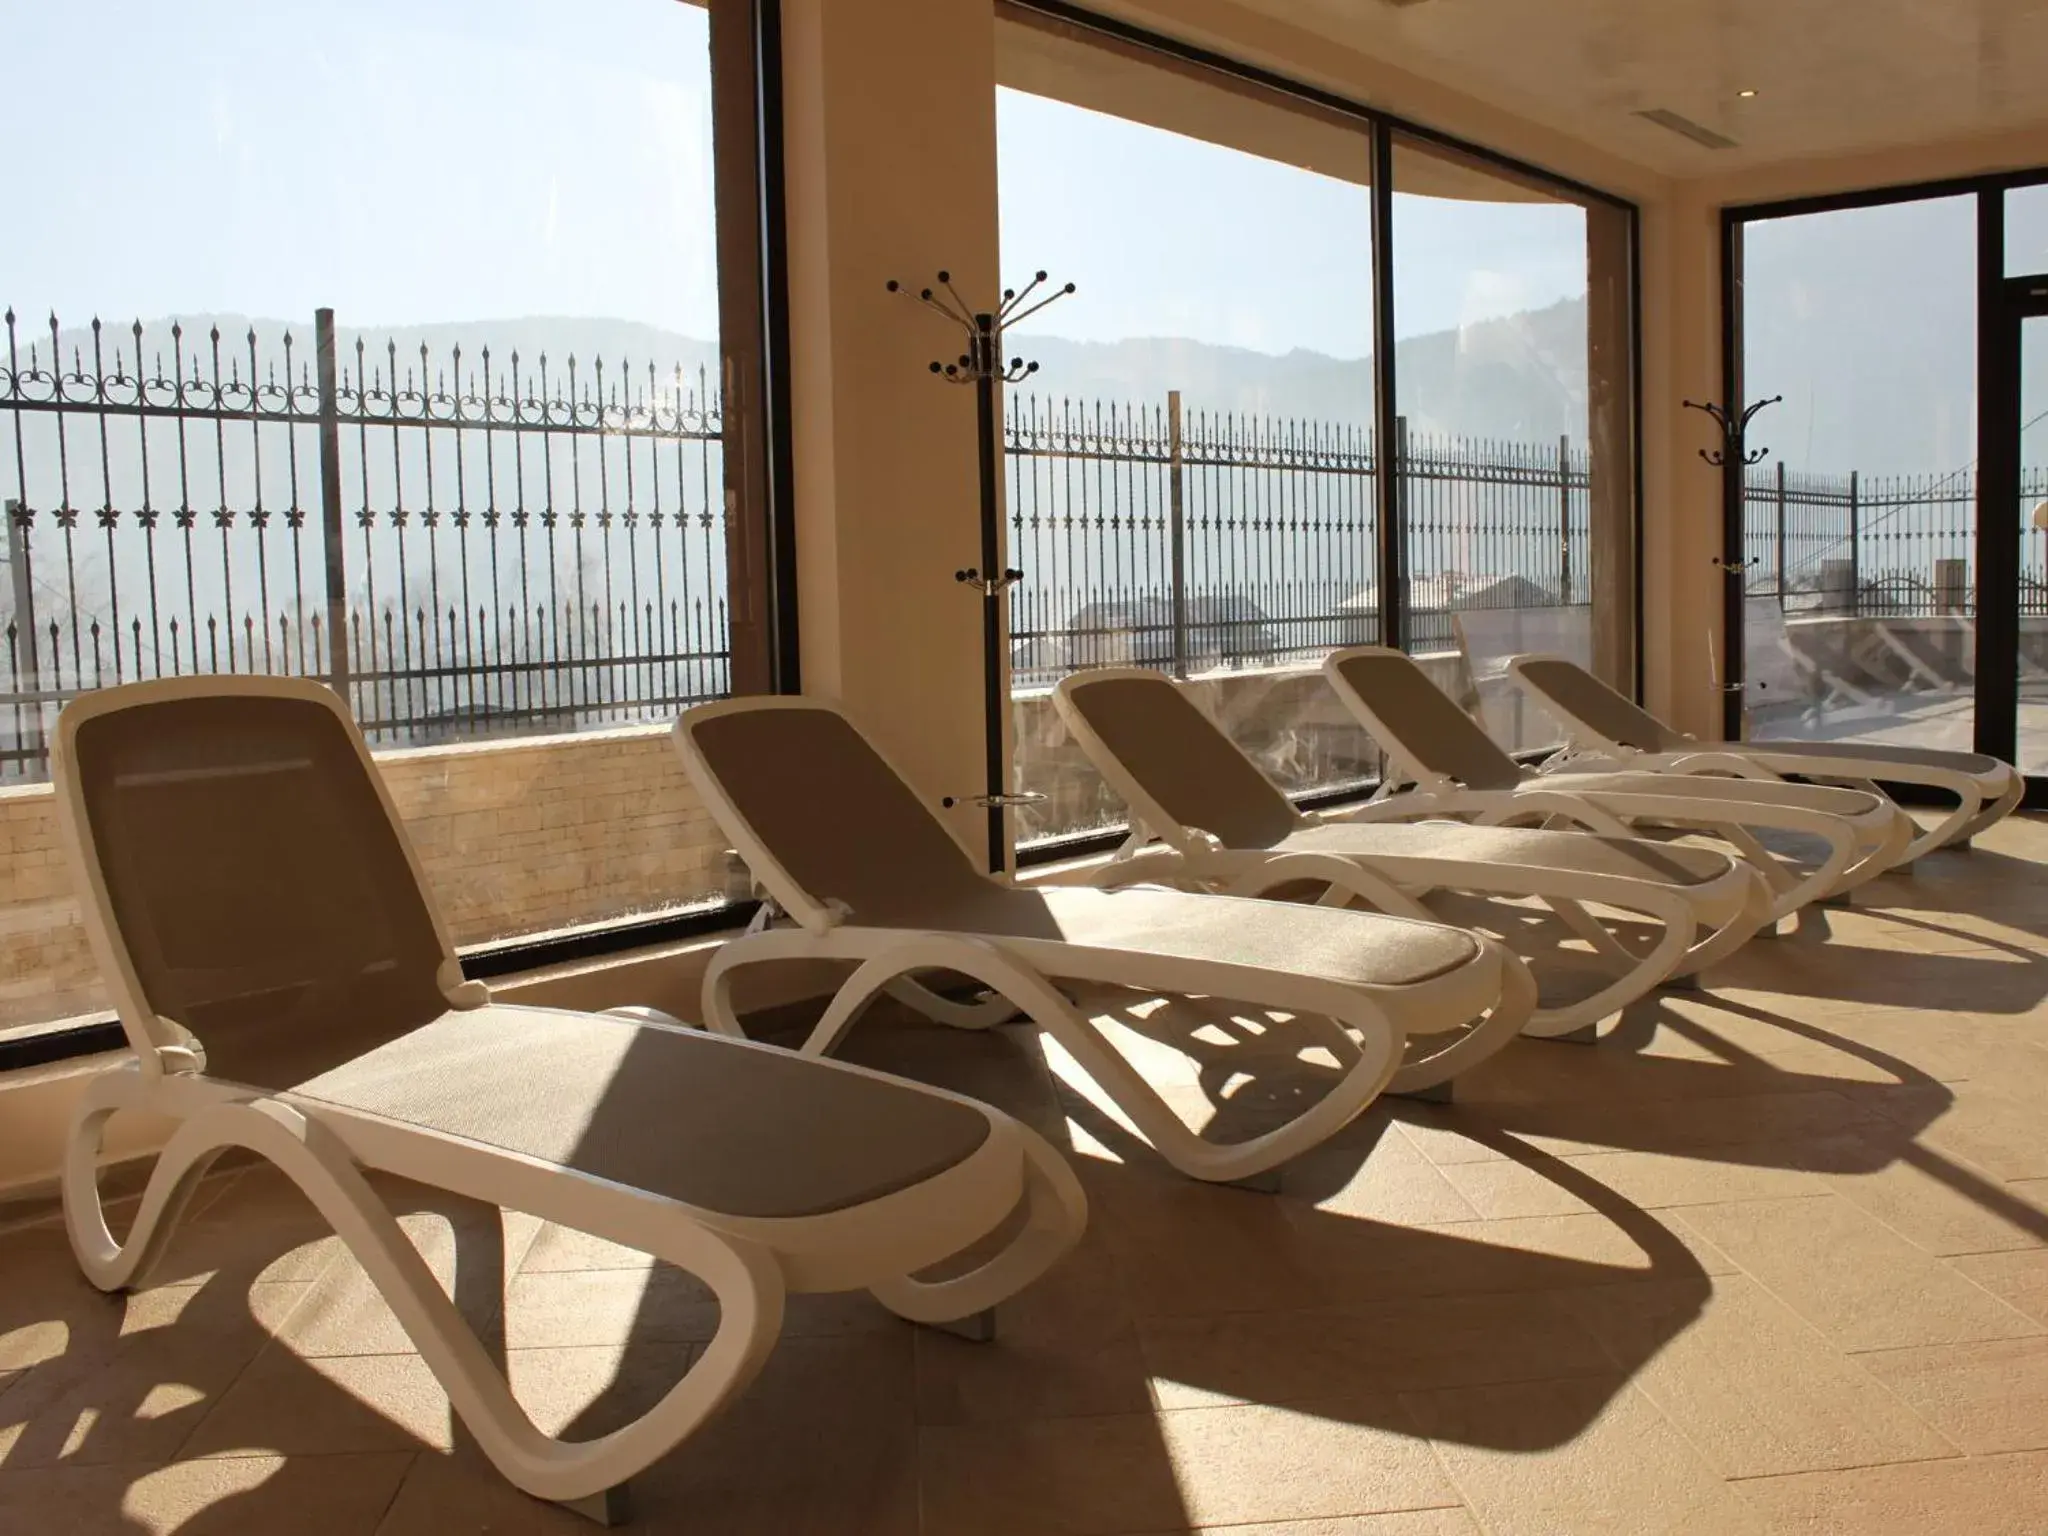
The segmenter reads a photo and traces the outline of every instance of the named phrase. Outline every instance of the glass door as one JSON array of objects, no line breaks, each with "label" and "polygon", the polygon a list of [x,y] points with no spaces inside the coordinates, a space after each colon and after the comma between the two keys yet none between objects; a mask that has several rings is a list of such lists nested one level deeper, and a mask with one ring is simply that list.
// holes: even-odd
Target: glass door
[{"label": "glass door", "polygon": [[1748,738],[1868,742],[1898,747],[1972,750],[1979,730],[1979,503],[1977,465],[1979,239],[1977,198],[1965,194],[1748,220],[1741,228],[1739,279],[1742,401],[1772,401],[1755,416],[1746,445],[1766,455],[1742,474],[1742,545],[1724,554],[1744,582],[1742,667],[1742,718]]},{"label": "glass door", "polygon": [[2048,773],[2048,313],[2022,315],[2018,323],[2020,361],[2018,456],[2019,499],[2018,648],[2016,675],[2015,763],[2030,776]]},{"label": "glass door", "polygon": [[1734,652],[1721,658],[1748,738],[1837,740],[1986,753],[2016,763],[2029,777],[2028,804],[2048,806],[2048,181],[2014,179],[1934,196],[1898,195],[1829,207],[1747,212],[1735,222],[1728,252],[1735,323],[1731,394],[1762,403],[1745,447],[1769,451],[1741,473],[1739,532],[1722,556],[1744,585]]},{"label": "glass door", "polygon": [[2029,802],[2048,797],[2048,679],[2048,277],[2005,280],[1990,307],[1993,388],[1986,402],[1986,447],[1982,488],[1985,530],[1983,547],[1986,662],[1979,679],[1985,730],[1980,732],[1980,749],[2011,758],[2030,778]]}]

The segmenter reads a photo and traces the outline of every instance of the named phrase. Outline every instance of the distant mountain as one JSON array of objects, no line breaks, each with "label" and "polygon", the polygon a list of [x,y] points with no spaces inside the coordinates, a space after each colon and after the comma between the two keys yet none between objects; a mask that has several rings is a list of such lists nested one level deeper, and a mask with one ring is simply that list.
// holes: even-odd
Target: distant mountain
[{"label": "distant mountain", "polygon": [[[1077,342],[1055,337],[1017,336],[1009,350],[1039,362],[1039,373],[1017,391],[1083,402],[1163,404],[1168,390],[1181,390],[1184,409],[1365,426],[1373,420],[1373,359],[1342,359],[1302,349],[1278,356],[1177,338],[1134,338],[1111,343]],[[1567,300],[1537,311],[1408,339],[1396,347],[1399,406],[1412,431],[1546,443],[1565,433],[1584,443],[1586,406],[1585,313],[1583,300]]]}]

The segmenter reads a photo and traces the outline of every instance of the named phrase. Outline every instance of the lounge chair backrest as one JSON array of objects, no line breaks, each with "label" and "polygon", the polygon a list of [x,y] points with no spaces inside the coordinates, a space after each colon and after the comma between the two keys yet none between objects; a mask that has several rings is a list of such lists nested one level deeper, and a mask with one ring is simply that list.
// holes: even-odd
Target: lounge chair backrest
[{"label": "lounge chair backrest", "polygon": [[683,715],[675,728],[711,780],[707,796],[716,810],[720,799],[758,846],[748,859],[756,876],[783,907],[800,918],[834,900],[845,903],[860,922],[880,922],[986,895],[990,881],[904,779],[838,710],[806,700],[778,700],[702,706]]},{"label": "lounge chair backrest", "polygon": [[1526,679],[1539,695],[1553,701],[1569,720],[1581,722],[1606,741],[1651,754],[1683,748],[1685,739],[1575,662],[1552,656],[1530,656],[1517,659],[1512,665],[1513,673]]},{"label": "lounge chair backrest", "polygon": [[1333,654],[1326,662],[1374,716],[1374,734],[1383,736],[1382,745],[1411,772],[1417,769],[1474,790],[1511,789],[1524,777],[1518,765],[1407,655],[1379,647],[1361,647]]},{"label": "lounge chair backrest", "polygon": [[1101,674],[1077,673],[1063,681],[1059,693],[1065,704],[1172,824],[1151,829],[1170,840],[1180,827],[1206,830],[1231,848],[1268,848],[1296,830],[1302,819],[1288,799],[1182,689],[1163,674],[1132,669]]},{"label": "lounge chair backrest", "polygon": [[448,1012],[460,969],[426,897],[403,832],[338,698],[318,684],[284,679],[208,678],[131,685],[78,700],[61,718],[52,765],[73,866],[101,965],[113,986],[130,1041],[142,1052],[182,1043],[169,1021],[197,1038],[208,1075],[272,1089],[288,1088]]}]

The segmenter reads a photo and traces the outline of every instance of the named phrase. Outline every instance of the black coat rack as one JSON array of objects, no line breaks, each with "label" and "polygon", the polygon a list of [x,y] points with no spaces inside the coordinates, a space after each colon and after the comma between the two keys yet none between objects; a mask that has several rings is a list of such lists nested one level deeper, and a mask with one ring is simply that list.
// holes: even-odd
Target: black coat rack
[{"label": "black coat rack", "polygon": [[1015,383],[1036,372],[1039,364],[1002,356],[1004,331],[1076,290],[1073,283],[1044,292],[1049,274],[1040,270],[1023,290],[1004,289],[997,309],[977,311],[967,304],[952,284],[948,270],[936,273],[937,286],[911,293],[892,278],[886,290],[907,296],[959,326],[966,338],[968,350],[951,363],[931,362],[930,371],[950,383],[975,387],[979,458],[981,538],[979,564],[955,571],[956,582],[974,589],[982,598],[985,705],[985,788],[979,795],[943,797],[947,809],[964,801],[986,808],[990,871],[1001,872],[1008,863],[1009,845],[1004,808],[1041,801],[1043,794],[1014,792],[1007,786],[1004,759],[1004,699],[1002,687],[1003,601],[1008,588],[1023,578],[1023,571],[1002,564],[998,488],[997,383]]},{"label": "black coat rack", "polygon": [[1682,406],[1708,414],[1720,431],[1721,447],[1699,450],[1700,458],[1723,471],[1723,554],[1712,561],[1723,573],[1723,651],[1722,707],[1724,739],[1732,741],[1742,740],[1746,668],[1745,617],[1746,571],[1753,561],[1729,556],[1745,547],[1745,471],[1767,457],[1768,448],[1748,449],[1746,439],[1751,422],[1761,410],[1782,400],[1782,395],[1752,402],[1737,413],[1716,403],[1684,400]]}]

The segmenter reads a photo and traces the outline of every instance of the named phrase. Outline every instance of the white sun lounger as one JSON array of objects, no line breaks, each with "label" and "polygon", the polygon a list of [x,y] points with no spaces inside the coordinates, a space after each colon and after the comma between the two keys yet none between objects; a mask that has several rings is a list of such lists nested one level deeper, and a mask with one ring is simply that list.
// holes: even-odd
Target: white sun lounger
[{"label": "white sun lounger", "polygon": [[1524,655],[1507,663],[1514,681],[1548,707],[1566,729],[1576,753],[1609,761],[1621,768],[1692,774],[1735,775],[1769,780],[1788,774],[1878,792],[1878,781],[1920,785],[1955,796],[1957,804],[1939,823],[1912,839],[1902,863],[1944,846],[1961,845],[2014,810],[2024,794],[2024,778],[2011,765],[1984,754],[1867,743],[1784,740],[1702,743],[1671,728],[1576,663],[1553,655]]},{"label": "white sun lounger", "polygon": [[[1392,914],[1429,919],[1428,896],[1440,889],[1512,898],[1539,897],[1618,976],[1586,997],[1535,1011],[1523,1032],[1556,1037],[1584,1031],[1674,976],[1697,970],[1739,946],[1768,919],[1772,895],[1765,879],[1745,862],[1714,850],[1567,831],[1469,826],[1449,820],[1361,825],[1303,814],[1173,680],[1154,669],[1106,668],[1070,674],[1055,687],[1054,704],[1075,739],[1132,810],[1132,835],[1118,855],[1182,883],[1238,895],[1257,895],[1306,882],[1324,887],[1326,905],[1356,901]],[[1630,949],[1584,903],[1649,917],[1663,932],[1646,953]]]},{"label": "white sun lounger", "polygon": [[[483,984],[465,980],[384,786],[336,694],[304,680],[211,676],[138,684],[83,696],[61,715],[52,756],[60,818],[90,937],[135,1057],[90,1083],[71,1127],[62,1175],[66,1226],[85,1275],[104,1291],[137,1286],[161,1252],[197,1179],[223,1151],[246,1148],[281,1169],[331,1224],[396,1315],[486,1456],[515,1486],[609,1522],[623,1514],[625,1481],[695,1431],[751,1381],[778,1339],[786,1293],[865,1288],[904,1318],[939,1323],[972,1317],[1031,1282],[1080,1236],[1086,1205],[1071,1169],[1040,1135],[986,1105],[880,1074],[677,1026],[493,1002]],[[718,1299],[718,1331],[680,1381],[640,1419],[588,1442],[563,1442],[538,1430],[365,1174],[373,1169],[544,1218],[648,1253],[699,1277]],[[167,1117],[172,1126],[125,1241],[109,1234],[95,1168],[106,1121],[120,1111]],[[1012,1241],[970,1271],[938,1282],[915,1277],[1016,1221]]]},{"label": "white sun lounger", "polygon": [[[1361,821],[1451,814],[1493,824],[1553,817],[1610,835],[1627,835],[1629,826],[1707,831],[1739,850],[1774,886],[1773,922],[1812,901],[1842,895],[1900,861],[1916,829],[1908,816],[1881,795],[1837,787],[1641,772],[1536,773],[1517,764],[1405,654],[1385,647],[1363,646],[1333,652],[1324,662],[1324,675],[1389,756],[1392,770],[1380,796],[1353,816]],[[1756,829],[1802,834],[1821,841],[1829,851],[1816,865],[1774,855],[1756,836]]]},{"label": "white sun lounger", "polygon": [[[940,1023],[986,1028],[1023,1014],[1048,1031],[1172,1166],[1195,1178],[1227,1182],[1260,1176],[1341,1129],[1381,1092],[1431,1090],[1508,1044],[1535,1004],[1535,984],[1521,961],[1492,937],[1434,923],[1170,890],[1015,886],[981,871],[890,763],[829,703],[787,697],[728,700],[696,707],[678,719],[674,738],[698,792],[772,900],[758,929],[723,946],[705,976],[704,1011],[713,1028],[739,1033],[729,989],[744,966],[821,959],[855,965],[806,1043],[806,1053],[829,1052],[872,1000],[885,991]],[[1060,988],[1072,982],[1138,990],[1154,996],[1199,995],[1297,1015],[1292,1026],[1335,1055],[1343,1073],[1324,1096],[1291,1121],[1240,1143],[1217,1144],[1192,1131]],[[917,980],[937,973],[968,977],[990,994],[978,1004],[954,1003]]]}]

